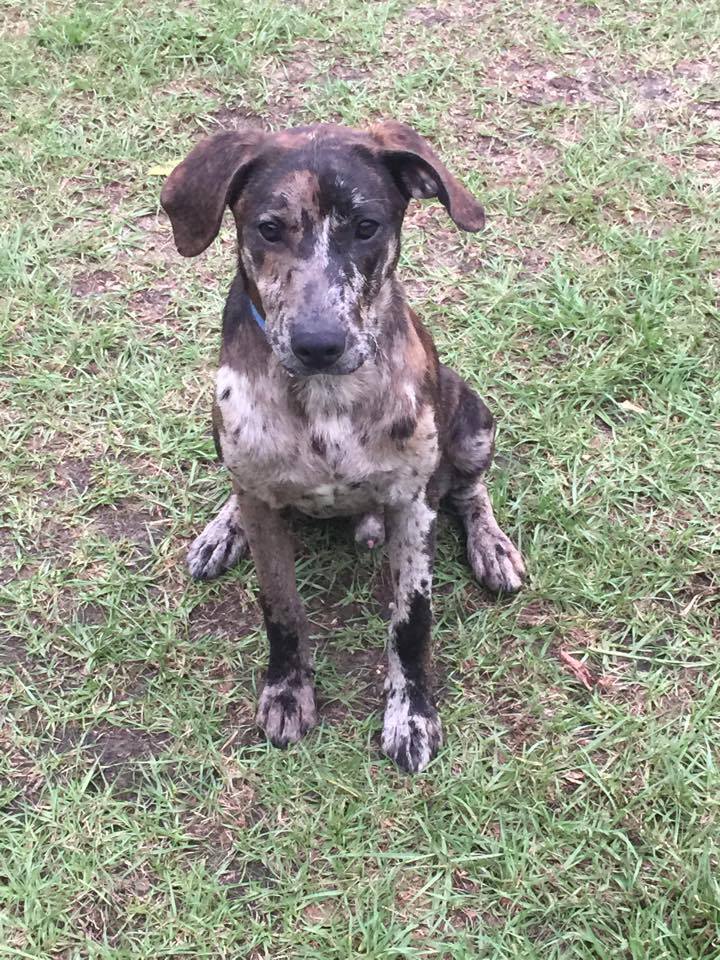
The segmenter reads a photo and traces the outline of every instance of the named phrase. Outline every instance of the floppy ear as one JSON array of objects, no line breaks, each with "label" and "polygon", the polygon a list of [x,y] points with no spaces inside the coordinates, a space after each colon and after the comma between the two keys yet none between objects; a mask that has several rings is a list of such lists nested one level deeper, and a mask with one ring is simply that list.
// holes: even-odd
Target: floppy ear
[{"label": "floppy ear", "polygon": [[483,208],[479,203],[446,168],[423,137],[410,127],[397,121],[390,120],[370,127],[370,135],[381,148],[381,155],[406,197],[424,198],[437,197],[446,208],[451,218],[461,229],[474,232],[483,228],[485,219]]},{"label": "floppy ear", "polygon": [[183,256],[189,257],[197,255],[207,248],[219,231],[224,209],[249,172],[249,166],[257,156],[260,145],[266,136],[262,130],[251,129],[221,133],[200,142],[172,172],[164,184],[161,194],[161,204],[171,220],[176,247]]}]

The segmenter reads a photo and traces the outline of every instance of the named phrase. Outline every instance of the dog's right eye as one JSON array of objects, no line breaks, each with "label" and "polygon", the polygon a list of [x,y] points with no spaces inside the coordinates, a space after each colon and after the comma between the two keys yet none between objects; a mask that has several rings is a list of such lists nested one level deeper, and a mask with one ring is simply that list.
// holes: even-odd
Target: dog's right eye
[{"label": "dog's right eye", "polygon": [[375,221],[368,219],[364,219],[359,222],[356,227],[355,235],[357,238],[362,240],[369,239],[376,233],[380,225]]},{"label": "dog's right eye", "polygon": [[281,236],[281,229],[279,224],[273,221],[265,221],[258,224],[258,229],[262,237],[267,241],[272,243],[278,241]]}]

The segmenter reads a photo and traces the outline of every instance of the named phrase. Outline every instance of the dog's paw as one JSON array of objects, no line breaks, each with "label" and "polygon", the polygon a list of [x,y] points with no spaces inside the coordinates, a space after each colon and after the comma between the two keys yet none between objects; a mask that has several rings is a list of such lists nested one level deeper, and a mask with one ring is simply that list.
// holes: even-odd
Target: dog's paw
[{"label": "dog's paw", "polygon": [[370,550],[383,545],[385,541],[385,524],[384,519],[380,514],[374,513],[368,513],[361,516],[356,524],[354,537],[357,545]]},{"label": "dog's paw", "polygon": [[392,686],[389,690],[385,712],[382,739],[382,751],[406,772],[415,773],[422,771],[436,754],[442,744],[442,730],[440,718],[435,708],[427,698],[423,698],[419,705],[416,697],[411,698],[404,687],[398,689]]},{"label": "dog's paw", "polygon": [[306,673],[294,673],[276,683],[266,684],[261,694],[255,721],[264,731],[271,742],[276,746],[284,748],[290,744],[298,741],[316,724],[316,711],[314,687],[310,676]]},{"label": "dog's paw", "polygon": [[484,531],[468,537],[467,551],[470,564],[477,580],[493,592],[502,593],[514,593],[521,589],[526,577],[525,567],[520,553],[504,533],[499,529],[495,531]]},{"label": "dog's paw", "polygon": [[214,579],[237,563],[239,559],[248,552],[248,540],[239,522],[239,512],[228,508],[230,500],[192,543],[187,554],[187,564],[192,577],[197,580],[205,580]]}]

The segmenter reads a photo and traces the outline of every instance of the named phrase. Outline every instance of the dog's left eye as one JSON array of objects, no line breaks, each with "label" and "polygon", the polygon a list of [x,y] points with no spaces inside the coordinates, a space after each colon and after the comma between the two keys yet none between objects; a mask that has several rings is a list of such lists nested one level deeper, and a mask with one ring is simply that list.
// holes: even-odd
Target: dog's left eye
[{"label": "dog's left eye", "polygon": [[356,238],[365,240],[371,238],[377,231],[380,225],[375,221],[366,219],[361,221],[357,224],[355,234]]},{"label": "dog's left eye", "polygon": [[281,229],[279,224],[273,221],[265,221],[258,224],[258,229],[262,237],[267,241],[272,243],[278,241],[281,236]]}]

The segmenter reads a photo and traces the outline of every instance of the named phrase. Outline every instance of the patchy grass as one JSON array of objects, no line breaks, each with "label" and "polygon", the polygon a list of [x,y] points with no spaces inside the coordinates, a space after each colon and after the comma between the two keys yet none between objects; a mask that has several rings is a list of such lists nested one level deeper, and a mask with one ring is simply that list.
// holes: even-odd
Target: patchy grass
[{"label": "patchy grass", "polygon": [[[0,696],[2,700],[0,954],[12,958],[425,958],[715,960],[720,956],[718,752],[720,711],[720,395],[718,391],[720,104],[717,4],[710,0],[489,3],[338,0],[298,2],[4,3],[0,67],[2,230],[2,472]],[[191,584],[184,571],[184,549],[226,494],[227,481],[214,463],[207,415],[221,304],[233,271],[231,234],[194,263],[180,260],[157,206],[161,180],[147,171],[180,157],[202,133],[230,125],[334,119],[357,124],[392,113],[427,133],[486,203],[490,227],[479,239],[454,233],[436,206],[413,208],[402,264],[412,300],[432,328],[442,354],[486,395],[502,424],[492,493],[500,519],[524,547],[533,584],[515,600],[495,603],[469,580],[453,523],[441,526],[435,609],[445,748],[426,775],[407,780],[380,756],[378,742],[387,584],[380,558],[356,557],[344,525],[304,525],[299,575],[317,635],[322,724],[303,744],[283,754],[262,743],[251,721],[264,653],[251,564],[211,585]]]}]

